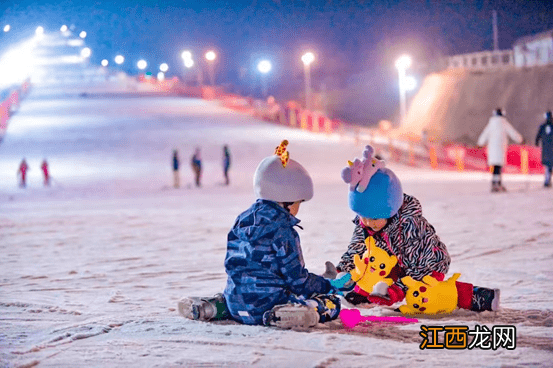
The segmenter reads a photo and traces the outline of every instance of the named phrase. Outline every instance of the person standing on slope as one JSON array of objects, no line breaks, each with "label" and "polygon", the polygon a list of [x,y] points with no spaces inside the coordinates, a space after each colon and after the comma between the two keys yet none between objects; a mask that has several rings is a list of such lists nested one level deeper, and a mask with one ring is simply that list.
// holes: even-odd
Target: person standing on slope
[{"label": "person standing on slope", "polygon": [[551,187],[551,180],[553,165],[553,119],[551,111],[547,111],[545,115],[546,120],[539,128],[538,133],[535,140],[535,145],[539,147],[540,141],[542,146],[542,163],[545,167],[545,178],[544,187]]},{"label": "person standing on slope", "polygon": [[201,148],[197,147],[193,156],[192,157],[191,161],[191,165],[195,175],[195,183],[196,187],[200,187],[201,185],[202,163],[201,158],[200,149]]},{"label": "person standing on slope", "polygon": [[506,191],[506,189],[502,184],[501,180],[502,168],[505,164],[505,158],[508,145],[508,137],[519,144],[523,142],[523,137],[515,129],[503,115],[502,109],[498,108],[490,118],[488,123],[478,139],[477,145],[483,147],[485,144],[487,148],[487,159],[488,165],[493,167],[492,182],[491,192],[495,192]]},{"label": "person standing on slope", "polygon": [[17,172],[20,177],[20,184],[18,185],[22,188],[25,188],[26,186],[26,174],[29,169],[28,165],[26,162],[25,157],[20,164],[18,171],[19,172]]},{"label": "person standing on slope", "polygon": [[178,173],[179,167],[179,161],[178,152],[175,148],[173,151],[172,165],[173,173],[174,184],[174,188],[179,188],[180,183],[179,172]]},{"label": "person standing on slope", "polygon": [[41,168],[43,172],[44,180],[44,186],[49,186],[50,184],[50,178],[49,173],[47,160],[45,159],[44,159],[41,165]]},{"label": "person standing on slope", "polygon": [[229,148],[228,145],[224,145],[223,150],[223,168],[225,181],[225,185],[229,186],[229,170],[231,161]]}]

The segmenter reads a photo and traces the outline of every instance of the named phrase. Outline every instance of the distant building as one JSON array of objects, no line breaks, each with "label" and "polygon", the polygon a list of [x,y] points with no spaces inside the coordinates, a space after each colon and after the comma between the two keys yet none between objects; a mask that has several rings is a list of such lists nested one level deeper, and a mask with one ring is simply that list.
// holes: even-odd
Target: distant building
[{"label": "distant building", "polygon": [[445,61],[446,63],[447,69],[460,69],[480,71],[498,69],[502,69],[514,66],[514,55],[512,50],[502,50],[498,51],[484,51],[458,55],[447,57]]},{"label": "distant building", "polygon": [[485,71],[502,70],[511,67],[530,67],[542,65],[553,64],[553,30],[549,30],[544,32],[523,37],[515,41],[512,50],[483,51],[465,54],[450,56],[445,58],[445,65],[447,69],[459,69],[475,71]]},{"label": "distant building", "polygon": [[518,67],[529,67],[549,64],[553,64],[553,30],[549,30],[544,32],[533,35],[523,37],[514,42],[513,48],[515,61],[515,65]]}]

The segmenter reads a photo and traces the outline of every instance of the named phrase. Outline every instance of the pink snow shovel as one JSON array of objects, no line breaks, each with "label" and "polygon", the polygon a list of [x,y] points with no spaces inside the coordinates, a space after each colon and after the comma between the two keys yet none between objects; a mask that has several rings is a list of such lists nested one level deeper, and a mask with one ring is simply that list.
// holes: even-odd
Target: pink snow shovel
[{"label": "pink snow shovel", "polygon": [[409,318],[401,316],[362,316],[358,309],[343,309],[340,313],[340,318],[344,326],[348,328],[354,328],[358,323],[367,321],[374,322],[403,323],[415,323],[419,320],[414,318]]}]

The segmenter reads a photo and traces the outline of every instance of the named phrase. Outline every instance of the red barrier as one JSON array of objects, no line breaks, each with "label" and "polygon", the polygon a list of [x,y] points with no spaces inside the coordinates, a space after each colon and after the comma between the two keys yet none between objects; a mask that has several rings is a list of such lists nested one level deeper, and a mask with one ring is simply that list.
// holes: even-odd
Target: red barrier
[{"label": "red barrier", "polygon": [[543,167],[541,161],[541,148],[539,147],[524,145],[510,145],[507,152],[507,157],[506,161],[508,165],[519,167],[522,167],[522,163],[521,158],[522,154],[522,150],[526,150],[528,154],[528,169],[530,173],[536,172],[537,173],[543,173]]},{"label": "red barrier", "polygon": [[7,124],[9,117],[9,100],[6,100],[0,104],[0,133],[3,133],[7,128]]},{"label": "red barrier", "polygon": [[12,92],[8,98],[9,106],[9,111],[12,112],[16,111],[19,107],[19,92],[16,90]]},{"label": "red barrier", "polygon": [[[458,162],[459,158],[458,150],[464,150],[463,157],[463,169],[482,171],[488,171],[489,167],[487,163],[487,152],[485,147],[480,148],[476,147],[466,147],[458,145],[449,145],[442,148],[442,152],[438,148],[438,166],[445,166],[450,168],[459,167],[460,163]],[[532,146],[522,145],[509,145],[506,155],[505,165],[503,171],[507,173],[524,173],[539,174],[543,173],[543,167],[541,163],[541,148]],[[523,154],[527,156],[523,161]]]}]

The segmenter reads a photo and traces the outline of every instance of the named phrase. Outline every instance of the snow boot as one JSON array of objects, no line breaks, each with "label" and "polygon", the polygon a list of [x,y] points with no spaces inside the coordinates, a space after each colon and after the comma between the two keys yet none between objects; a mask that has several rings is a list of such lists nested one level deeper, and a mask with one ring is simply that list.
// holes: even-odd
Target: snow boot
[{"label": "snow boot", "polygon": [[178,308],[179,314],[188,319],[205,321],[227,319],[230,317],[225,301],[224,296],[220,293],[210,298],[200,297],[185,297],[178,302]]},{"label": "snow boot", "polygon": [[271,310],[264,313],[263,318],[263,324],[267,326],[274,326],[285,329],[294,328],[307,328],[315,326],[319,321],[320,317],[316,308],[305,305],[297,304],[286,304],[274,306]]},{"label": "snow boot", "polygon": [[367,299],[367,297],[357,293],[354,291],[351,292],[345,295],[345,300],[351,304],[354,305],[364,304],[368,304],[372,303]]},{"label": "snow boot", "polygon": [[314,326],[320,323],[324,323],[338,318],[341,310],[341,299],[336,295],[320,294],[306,300],[297,298],[293,301],[285,304],[275,306],[270,310],[264,313],[263,318],[263,324],[267,326],[274,326],[282,328],[306,328]]},{"label": "snow boot", "polygon": [[472,304],[470,310],[479,312],[484,311],[496,311],[499,309],[500,295],[500,289],[490,289],[476,286],[475,285],[473,289]]}]

